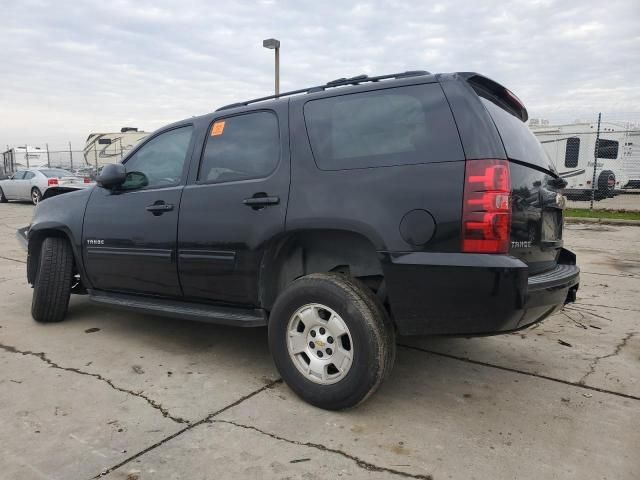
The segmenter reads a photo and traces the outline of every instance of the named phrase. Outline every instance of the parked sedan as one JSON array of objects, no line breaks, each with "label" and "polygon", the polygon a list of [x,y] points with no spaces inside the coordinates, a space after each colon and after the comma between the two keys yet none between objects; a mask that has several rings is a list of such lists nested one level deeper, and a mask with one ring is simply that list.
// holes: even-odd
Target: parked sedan
[{"label": "parked sedan", "polygon": [[87,187],[92,183],[90,179],[77,176],[70,172],[63,169],[55,168],[31,168],[19,170],[4,180],[0,180],[0,202],[6,202],[9,200],[25,200],[30,201],[35,205],[41,200],[49,188],[58,187],[65,187],[65,189],[78,189]]}]

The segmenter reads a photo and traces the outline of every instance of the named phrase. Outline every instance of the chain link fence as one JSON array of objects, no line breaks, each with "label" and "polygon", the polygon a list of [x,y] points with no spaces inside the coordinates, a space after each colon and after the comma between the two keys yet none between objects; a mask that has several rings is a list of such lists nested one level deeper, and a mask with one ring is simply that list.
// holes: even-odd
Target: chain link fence
[{"label": "chain link fence", "polygon": [[46,143],[44,147],[38,146],[21,145],[14,147],[7,146],[2,155],[2,164],[0,164],[0,175],[10,175],[20,169],[44,167],[59,168],[70,171],[78,175],[94,179],[101,167],[109,163],[118,163],[131,152],[140,141],[149,134],[133,129],[117,133],[99,134],[91,134],[82,150],[75,148],[68,142],[66,148],[57,148],[51,147]]},{"label": "chain link fence", "polygon": [[[623,210],[640,211],[640,112],[612,113],[603,112],[584,116],[572,121],[553,121],[540,118],[531,118],[528,123],[531,130],[541,143],[560,176],[567,182],[564,193],[567,197],[569,208]],[[148,134],[133,129],[111,134],[91,134],[82,150],[72,148],[70,143],[67,148],[57,148],[21,146],[7,149],[3,154],[2,174],[9,175],[21,168],[47,166],[66,169],[82,176],[94,179],[101,167],[108,163],[120,162]]]}]

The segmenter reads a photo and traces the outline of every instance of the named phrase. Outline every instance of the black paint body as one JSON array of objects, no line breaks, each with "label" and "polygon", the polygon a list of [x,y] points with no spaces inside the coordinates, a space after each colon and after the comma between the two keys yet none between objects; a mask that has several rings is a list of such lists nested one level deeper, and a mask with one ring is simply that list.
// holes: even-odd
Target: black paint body
[{"label": "black paint body", "polygon": [[[109,292],[231,308],[270,310],[280,280],[297,276],[273,273],[283,268],[287,239],[297,235],[321,238],[324,250],[331,247],[331,237],[358,239],[358,251],[371,247],[377,267],[362,262],[358,268],[383,274],[391,314],[400,334],[483,334],[516,329],[544,318],[563,305],[569,294],[576,291],[579,278],[574,256],[562,248],[562,240],[543,241],[543,212],[549,212],[561,228],[562,212],[555,203],[554,172],[511,158],[512,204],[512,242],[530,242],[523,247],[513,243],[509,255],[461,254],[461,217],[466,159],[508,159],[497,127],[462,74],[432,75],[345,87],[242,106],[191,119],[163,128],[145,140],[177,126],[193,125],[194,131],[181,183],[172,187],[126,191],[108,190],[100,187],[48,199],[38,206],[29,232],[29,281],[33,281],[40,240],[51,233],[69,237],[83,283],[92,292]],[[322,170],[315,161],[304,119],[304,105],[315,99],[407,86],[424,86],[433,92],[434,111],[452,136],[446,152],[432,152],[426,163],[342,170]],[[274,171],[266,178],[218,183],[199,183],[196,179],[205,142],[215,121],[251,111],[270,111],[277,116],[280,135],[280,159]],[[276,197],[277,202],[256,209],[244,201],[259,196]],[[173,207],[160,215],[146,210],[146,206],[163,203]],[[313,270],[313,260],[301,259],[305,274]],[[427,218],[424,228],[418,219]]]}]

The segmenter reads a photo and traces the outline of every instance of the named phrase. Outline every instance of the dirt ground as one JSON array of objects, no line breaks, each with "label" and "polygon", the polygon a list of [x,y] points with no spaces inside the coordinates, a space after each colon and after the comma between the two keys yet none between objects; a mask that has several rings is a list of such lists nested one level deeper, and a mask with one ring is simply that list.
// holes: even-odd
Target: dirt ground
[{"label": "dirt ground", "polygon": [[218,479],[432,478],[437,479],[640,479],[640,227],[566,225],[566,246],[577,253],[582,272],[578,301],[534,328],[507,335],[479,338],[400,338],[395,370],[377,394],[357,409],[330,413],[304,404],[280,381],[268,353],[265,329],[244,330],[128,313],[94,305],[82,296],[72,298],[67,322],[47,325],[36,324],[30,317],[31,290],[25,280],[25,256],[14,237],[15,228],[28,224],[32,211],[30,204],[0,203],[0,478],[23,479]]}]

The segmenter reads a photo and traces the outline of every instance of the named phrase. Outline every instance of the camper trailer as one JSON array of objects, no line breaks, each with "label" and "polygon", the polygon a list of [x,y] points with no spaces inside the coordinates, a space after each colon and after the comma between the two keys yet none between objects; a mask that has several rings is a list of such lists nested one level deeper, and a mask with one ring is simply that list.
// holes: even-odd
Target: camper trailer
[{"label": "camper trailer", "polygon": [[3,158],[2,169],[1,175],[9,175],[13,173],[19,168],[32,168],[46,166],[48,165],[48,158],[47,151],[38,147],[25,145],[17,147],[9,148],[2,154]]},{"label": "camper trailer", "polygon": [[129,152],[134,148],[136,144],[149,135],[148,133],[131,127],[123,127],[120,132],[112,133],[91,133],[88,137],[84,149],[84,155],[86,163],[97,169],[106,164],[119,162]]},{"label": "camper trailer", "polygon": [[529,125],[532,131],[540,141],[560,176],[567,181],[566,194],[569,198],[580,200],[590,199],[592,187],[595,191],[594,197],[598,200],[614,196],[616,192],[628,183],[629,179],[623,166],[627,148],[629,133],[627,128],[618,124],[602,122],[600,128],[600,136],[597,149],[598,155],[595,174],[595,183],[593,178],[597,131],[597,123],[577,123],[565,125]]}]

